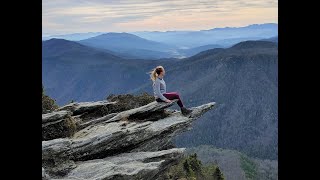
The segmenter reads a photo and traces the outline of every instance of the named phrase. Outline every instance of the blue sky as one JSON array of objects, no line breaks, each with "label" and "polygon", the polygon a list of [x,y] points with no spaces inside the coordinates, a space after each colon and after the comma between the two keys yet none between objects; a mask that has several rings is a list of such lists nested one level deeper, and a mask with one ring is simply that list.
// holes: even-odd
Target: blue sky
[{"label": "blue sky", "polygon": [[42,0],[42,27],[43,35],[52,35],[87,32],[122,32],[145,31],[189,30],[197,30],[210,29],[218,27],[234,27],[245,26],[251,24],[274,23],[278,23],[278,0]]}]

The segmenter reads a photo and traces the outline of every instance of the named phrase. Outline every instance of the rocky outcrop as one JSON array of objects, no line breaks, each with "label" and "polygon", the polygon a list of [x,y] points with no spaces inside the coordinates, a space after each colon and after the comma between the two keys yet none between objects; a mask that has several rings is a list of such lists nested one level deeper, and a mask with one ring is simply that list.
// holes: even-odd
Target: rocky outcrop
[{"label": "rocky outcrop", "polygon": [[70,116],[72,113],[68,111],[57,111],[59,112],[54,112],[46,114],[42,114],[42,140],[48,140],[57,138],[68,137],[72,136],[75,132],[76,130],[76,126],[74,118]]},{"label": "rocky outcrop", "polygon": [[102,107],[115,104],[115,102],[102,101],[99,101],[95,102],[84,102],[80,103],[74,102],[76,103],[71,103],[67,105],[57,109],[56,111],[67,110],[71,112],[72,112],[73,115],[76,115],[84,113],[89,113]]},{"label": "rocky outcrop", "polygon": [[[118,101],[112,102],[105,101],[80,103],[72,103],[60,108],[54,112],[49,114],[43,114],[43,130],[46,134],[50,134],[47,127],[51,127],[50,131],[54,132],[55,136],[49,136],[42,143],[42,149],[43,173],[47,178],[66,179],[155,179],[159,178],[161,173],[169,166],[175,163],[181,156],[185,148],[175,148],[171,141],[172,137],[181,132],[189,129],[192,122],[214,106],[214,102],[191,108],[192,112],[187,116],[182,115],[180,111],[174,110],[166,109],[174,104],[177,100],[171,102],[173,103],[158,102],[154,101],[148,104],[132,109],[118,112],[117,108],[123,109],[123,107],[119,107]],[[75,132],[71,135],[66,136],[64,131],[54,131],[61,126],[54,126],[71,118],[75,123]],[[106,109],[112,109],[112,111],[104,111],[104,113],[95,113],[103,108]],[[84,114],[96,114],[93,116],[87,116],[84,119]]]},{"label": "rocky outcrop", "polygon": [[102,159],[98,159],[81,162],[77,163],[77,167],[69,172],[67,176],[63,178],[70,179],[110,179],[123,179],[127,180],[138,179],[154,180],[163,171],[174,162],[181,158],[184,148],[174,148],[172,149],[153,152],[146,152],[124,153],[114,156],[109,157]]}]

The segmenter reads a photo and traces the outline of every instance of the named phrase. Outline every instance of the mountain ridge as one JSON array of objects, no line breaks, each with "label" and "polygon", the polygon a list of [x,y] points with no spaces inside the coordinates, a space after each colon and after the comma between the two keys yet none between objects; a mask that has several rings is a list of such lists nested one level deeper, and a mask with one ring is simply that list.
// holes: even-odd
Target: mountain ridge
[{"label": "mountain ridge", "polygon": [[[169,46],[165,44],[150,40],[145,39],[133,34],[125,33],[106,33],[97,36],[82,40],[79,41],[80,43],[103,48],[107,49],[114,48],[130,48],[128,49],[134,48],[138,49],[155,50],[160,47],[164,47],[169,48]],[[118,43],[123,43],[121,44],[116,44]]]},{"label": "mountain ridge", "polygon": [[227,47],[233,45],[242,41],[251,40],[257,40],[261,39],[268,38],[278,35],[278,24],[272,23],[268,24],[263,24],[232,28],[216,28],[207,30],[193,31],[182,31],[160,32],[147,32],[149,31],[141,32],[133,32],[133,34],[137,35],[143,38],[160,42],[165,42],[168,44],[174,45],[180,47],[186,47],[191,48],[211,44],[216,44]]},{"label": "mountain ridge", "polygon": [[96,48],[106,49],[118,53],[120,56],[132,59],[140,58],[144,59],[148,59],[167,58],[173,56],[170,52],[173,47],[165,44],[154,41],[148,40],[132,34],[126,33],[106,33],[97,36],[82,40],[78,41],[80,43],[84,45]]},{"label": "mountain ridge", "polygon": [[66,56],[73,53],[76,54],[93,55],[98,53],[105,54],[105,56],[109,56],[110,58],[117,59],[123,59],[119,57],[111,53],[113,53],[113,52],[105,50],[86,46],[76,42],[63,39],[51,38],[53,39],[47,40],[42,42],[42,47],[43,57],[47,57]]}]

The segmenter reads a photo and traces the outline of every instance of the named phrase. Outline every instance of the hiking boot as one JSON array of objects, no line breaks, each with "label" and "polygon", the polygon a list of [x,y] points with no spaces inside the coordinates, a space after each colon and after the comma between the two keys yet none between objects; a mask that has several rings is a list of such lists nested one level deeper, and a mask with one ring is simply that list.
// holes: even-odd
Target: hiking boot
[{"label": "hiking boot", "polygon": [[184,107],[182,107],[181,110],[182,114],[184,115],[188,115],[193,111]]}]

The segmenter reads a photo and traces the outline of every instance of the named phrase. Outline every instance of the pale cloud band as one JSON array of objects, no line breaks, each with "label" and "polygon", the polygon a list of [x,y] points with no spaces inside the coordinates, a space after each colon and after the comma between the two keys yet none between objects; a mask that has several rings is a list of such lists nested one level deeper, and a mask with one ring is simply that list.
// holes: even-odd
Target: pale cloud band
[{"label": "pale cloud band", "polygon": [[250,24],[271,23],[278,23],[278,0],[182,0],[42,0],[42,22],[43,34],[62,34],[80,32],[126,32],[150,30],[155,31],[178,30],[193,30],[210,29],[215,27],[238,26],[242,26]]}]

